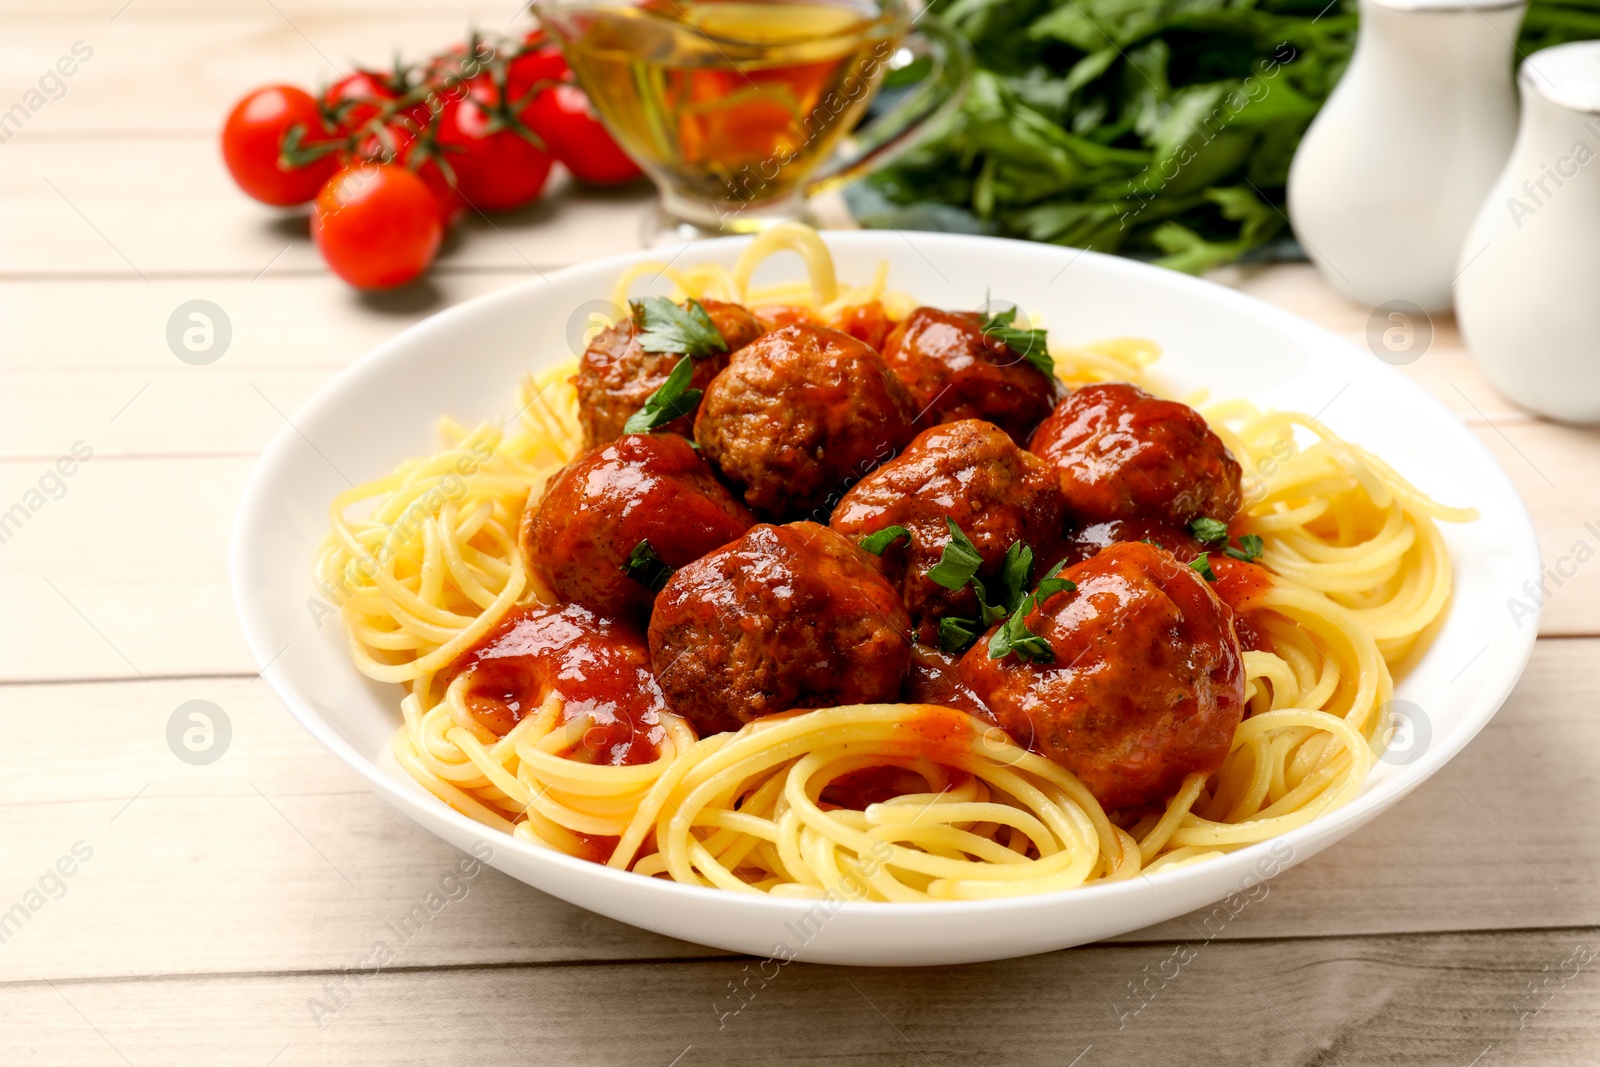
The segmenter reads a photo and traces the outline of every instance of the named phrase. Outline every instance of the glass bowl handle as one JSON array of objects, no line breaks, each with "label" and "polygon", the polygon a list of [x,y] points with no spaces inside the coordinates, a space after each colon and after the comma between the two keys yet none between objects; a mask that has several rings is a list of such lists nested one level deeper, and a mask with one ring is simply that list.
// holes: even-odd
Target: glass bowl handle
[{"label": "glass bowl handle", "polygon": [[805,185],[806,196],[824,193],[850,183],[882,167],[936,133],[956,114],[965,98],[970,80],[973,56],[966,40],[936,16],[925,12],[914,21],[915,29],[896,48],[911,50],[913,61],[928,58],[931,68],[902,101],[850,135]]}]

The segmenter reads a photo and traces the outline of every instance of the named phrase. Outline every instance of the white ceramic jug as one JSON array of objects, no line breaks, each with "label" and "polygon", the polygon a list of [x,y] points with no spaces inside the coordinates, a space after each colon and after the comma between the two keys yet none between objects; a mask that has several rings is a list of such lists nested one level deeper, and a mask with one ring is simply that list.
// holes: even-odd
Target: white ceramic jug
[{"label": "white ceramic jug", "polygon": [[1430,311],[1448,309],[1460,245],[1485,195],[1507,158],[1515,133],[1516,105],[1511,81],[1512,49],[1526,4],[1489,0],[1475,6],[1463,0],[1361,0],[1357,42],[1350,66],[1306,134],[1293,161],[1288,179],[1288,206],[1292,226],[1310,258],[1335,288],[1368,306],[1406,299]]},{"label": "white ceramic jug", "polygon": [[1490,380],[1514,401],[1555,419],[1600,423],[1600,40],[1555,46],[1532,55],[1521,65],[1522,124],[1510,159],[1483,206],[1461,251],[1460,275],[1455,289],[1458,320],[1466,344]]}]

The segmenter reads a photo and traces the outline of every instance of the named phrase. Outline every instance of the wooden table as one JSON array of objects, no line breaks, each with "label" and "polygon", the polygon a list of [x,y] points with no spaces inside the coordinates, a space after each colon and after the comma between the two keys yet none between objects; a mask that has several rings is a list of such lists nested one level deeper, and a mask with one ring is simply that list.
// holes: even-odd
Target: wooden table
[{"label": "wooden table", "polygon": [[[561,188],[529,210],[463,227],[426,283],[390,296],[359,297],[326,274],[297,216],[278,217],[234,191],[219,162],[214,134],[230,101],[257,82],[317,82],[356,56],[381,65],[396,45],[414,54],[453,41],[467,26],[505,27],[512,4],[453,10],[427,0],[346,0],[336,11],[307,0],[62,0],[0,12],[0,109],[24,102],[22,129],[0,146],[0,513],[22,502],[27,518],[0,545],[0,731],[0,1064],[677,1064],[850,1061],[880,1063],[1592,1064],[1600,1061],[1600,920],[1599,747],[1600,565],[1600,439],[1517,412],[1482,381],[1447,320],[1407,373],[1468,422],[1511,473],[1536,517],[1547,561],[1584,561],[1551,592],[1532,665],[1505,709],[1449,768],[1360,834],[1270,883],[1270,893],[1211,937],[1195,917],[1076,950],[980,967],[869,971],[795,965],[762,987],[741,958],[639,932],[546,897],[491,870],[472,880],[375,976],[362,969],[387,925],[436,893],[458,854],[388,810],[289,719],[257,676],[235,626],[224,557],[237,496],[258,452],[300,403],[352,357],[436,309],[537,273],[633,246],[645,197]],[[1222,279],[1362,342],[1368,320],[1302,265],[1225,272]],[[168,315],[192,298],[216,302],[232,321],[232,346],[211,366],[180,363],[165,341]],[[190,699],[219,704],[233,724],[226,755],[206,767],[178,761],[165,740],[170,716]],[[24,95],[79,40],[93,50],[54,100]],[[65,478],[51,472],[75,447],[94,452]]]}]

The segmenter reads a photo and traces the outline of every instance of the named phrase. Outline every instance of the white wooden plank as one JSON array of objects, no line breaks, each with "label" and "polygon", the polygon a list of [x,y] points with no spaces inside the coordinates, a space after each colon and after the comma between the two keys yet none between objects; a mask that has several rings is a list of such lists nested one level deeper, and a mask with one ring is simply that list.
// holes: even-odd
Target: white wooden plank
[{"label": "white wooden plank", "polygon": [[[17,894],[81,840],[95,853],[4,950],[5,977],[59,980],[198,973],[337,970],[361,958],[387,923],[435,890],[459,854],[390,811],[282,712],[262,682],[235,678],[101,684],[0,687],[0,727],[13,742],[0,751],[0,831]],[[1270,882],[1267,894],[1232,919],[1193,915],[1117,940],[1262,939],[1590,924],[1600,921],[1600,846],[1581,814],[1600,807],[1600,777],[1586,757],[1600,742],[1592,710],[1600,691],[1592,666],[1600,641],[1541,641],[1526,680],[1494,722],[1447,770],[1368,828]],[[401,961],[407,967],[540,963],[554,960],[648,958],[709,953],[602,920],[491,872],[483,874]],[[201,768],[180,762],[168,747],[165,728],[180,703],[205,699],[224,709],[233,737],[220,760]],[[140,925],[128,928],[128,902],[137,900]]]},{"label": "white wooden plank", "polygon": [[[137,385],[158,375],[206,383],[227,372],[316,371],[326,376],[408,326],[447,306],[538,275],[527,266],[494,271],[434,270],[424,283],[386,294],[361,295],[324,272],[288,276],[276,264],[259,279],[198,276],[150,281],[65,279],[0,282],[0,372],[9,392],[37,389],[40,396],[65,396],[85,388],[107,373],[144,374]],[[201,368],[181,362],[168,345],[167,325],[178,306],[202,298],[222,307],[231,331],[230,345],[216,362]]]},{"label": "white wooden plank", "polygon": [[[253,202],[233,186],[212,137],[190,139],[98,139],[74,142],[19,138],[3,146],[7,165],[0,172],[0,231],[8,235],[0,247],[0,279],[41,275],[139,280],[164,277],[227,274],[247,282],[265,271],[324,273],[321,258],[308,238],[303,209],[278,210]],[[516,211],[466,218],[443,247],[437,265],[524,271],[545,270],[639,247],[641,219],[652,194],[641,184],[622,190],[593,190],[575,186],[557,172],[539,201]]]},{"label": "white wooden plank", "polygon": [[0,35],[0,97],[7,109],[38,84],[38,78],[79,40],[91,53],[65,81],[66,91],[33,110],[18,137],[18,145],[33,138],[116,130],[215,132],[232,104],[247,91],[262,84],[289,83],[316,89],[360,64],[386,70],[397,52],[420,60],[465,39],[473,25],[493,34],[520,32],[532,25],[518,3],[402,4],[378,16],[375,3],[326,10],[305,0],[296,3],[198,0],[186,11],[136,0],[111,22],[126,0],[111,3],[77,0],[74,8],[11,12]]},{"label": "white wooden plank", "polygon": [[[1143,1064],[1536,1065],[1550,1067],[1593,1064],[1595,1017],[1600,1001],[1594,970],[1595,936],[1591,930],[1323,940],[1292,943],[1158,945],[1078,950],[988,965],[915,971],[776,965],[727,959],[692,963],[412,971],[379,969],[372,978],[320,973],[266,977],[15,986],[5,994],[17,1018],[0,1037],[12,1056],[68,1067],[114,1063],[308,1065],[458,1064],[485,1067],[540,1064],[666,1067],[722,1063],[1050,1064]],[[1528,985],[1546,982],[1551,990],[1529,995]]]}]

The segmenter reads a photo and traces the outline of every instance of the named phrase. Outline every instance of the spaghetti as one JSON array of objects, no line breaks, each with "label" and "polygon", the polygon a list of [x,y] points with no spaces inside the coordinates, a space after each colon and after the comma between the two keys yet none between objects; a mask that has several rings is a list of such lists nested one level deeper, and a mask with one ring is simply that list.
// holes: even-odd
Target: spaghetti
[{"label": "spaghetti", "polygon": [[[1246,712],[1219,771],[1188,776],[1160,810],[1109,815],[1076,777],[968,712],[933,705],[873,704],[777,714],[701,739],[684,719],[664,711],[654,760],[617,767],[575,758],[588,722],[567,719],[554,693],[501,737],[484,727],[468,706],[467,675],[449,668],[515,606],[554,600],[521,558],[516,527],[525,504],[580,448],[570,362],[523,383],[520,413],[510,428],[443,426],[449,446],[336,498],[316,571],[323,592],[341,606],[354,664],[369,677],[407,686],[392,752],[402,768],[439,799],[484,824],[549,847],[636,873],[744,893],[896,901],[981,898],[1058,890],[1203,860],[1303,825],[1356,796],[1386,743],[1393,671],[1421,651],[1450,599],[1452,566],[1435,522],[1472,520],[1473,512],[1436,505],[1378,458],[1302,414],[1260,411],[1240,400],[1200,408],[1244,469],[1244,504],[1234,527],[1261,536],[1263,552],[1254,586],[1226,591],[1251,638],[1244,653]],[[756,238],[734,267],[637,264],[617,281],[617,304],[644,274],[665,274],[682,296],[807,307],[821,319],[871,300],[902,320],[917,302],[888,288],[886,263],[863,287],[839,283],[828,250],[808,228],[782,225]],[[1150,342],[1123,339],[1050,351],[1064,383],[1128,381],[1158,392],[1150,372],[1159,352]],[[807,280],[755,289],[750,280],[761,261],[784,249],[801,255]],[[890,787],[861,810],[828,802],[825,795],[867,772]]]}]

